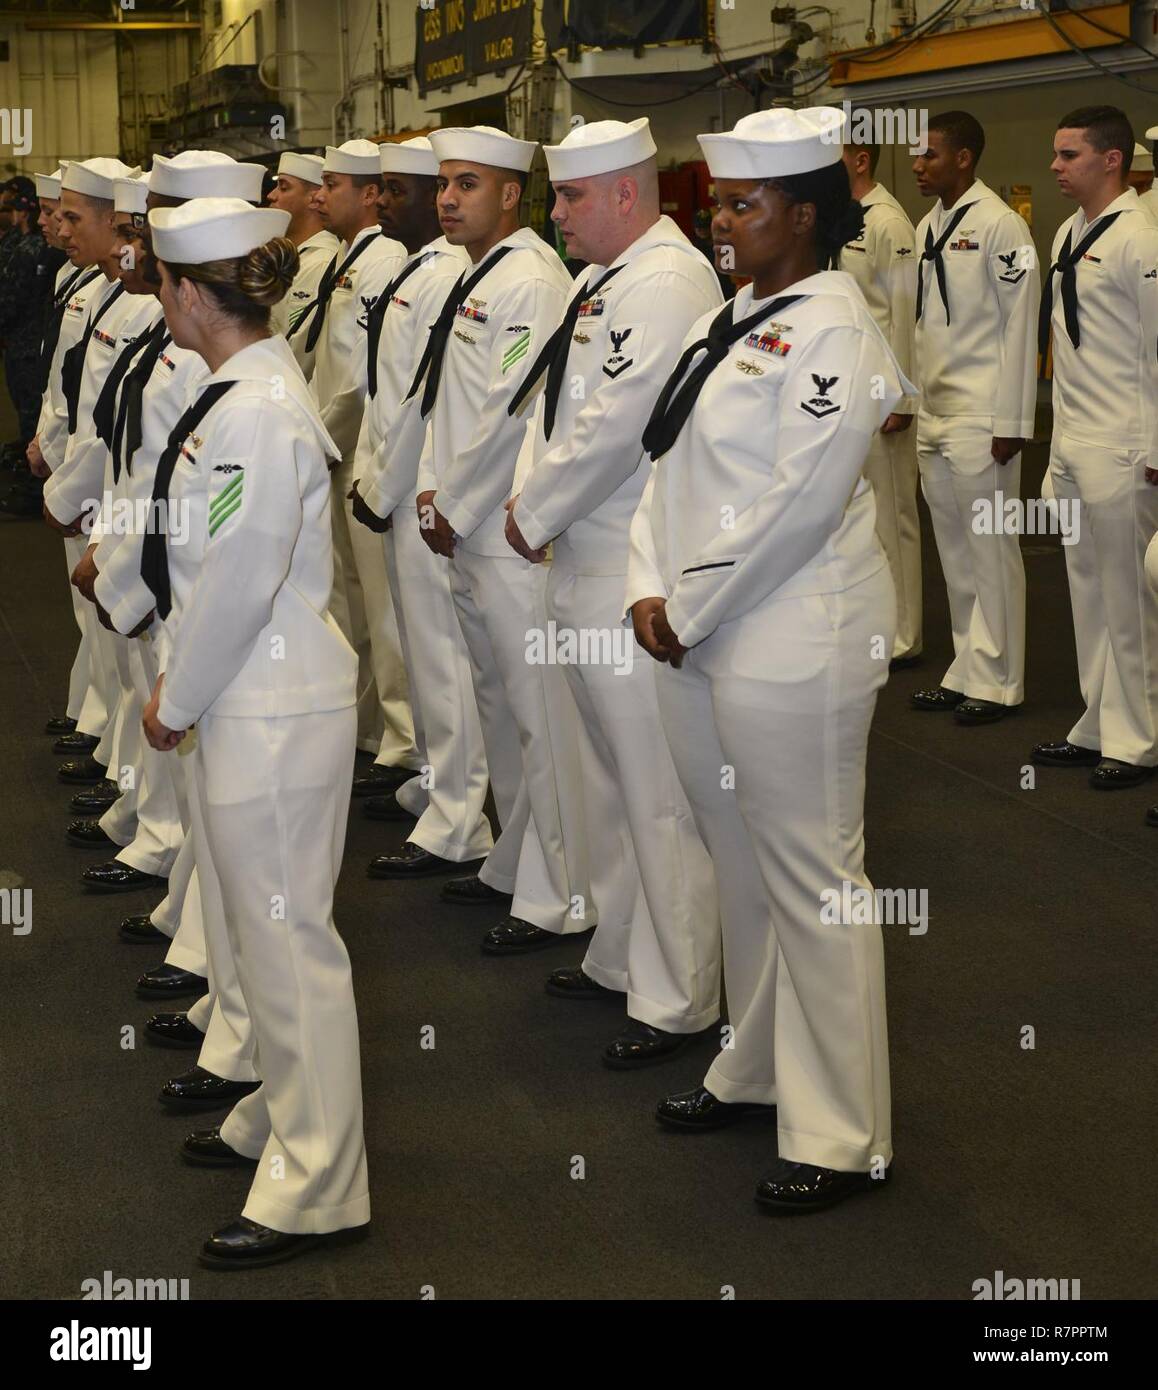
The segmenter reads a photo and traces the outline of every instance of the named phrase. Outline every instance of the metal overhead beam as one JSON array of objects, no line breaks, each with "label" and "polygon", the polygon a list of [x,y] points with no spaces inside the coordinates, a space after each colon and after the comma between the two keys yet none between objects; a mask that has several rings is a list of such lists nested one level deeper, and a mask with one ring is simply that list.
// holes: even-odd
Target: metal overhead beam
[{"label": "metal overhead beam", "polygon": [[202,29],[198,21],[145,20],[123,21],[83,21],[40,19],[26,20],[23,27],[27,31],[91,31],[124,32],[131,31],[198,32]]}]

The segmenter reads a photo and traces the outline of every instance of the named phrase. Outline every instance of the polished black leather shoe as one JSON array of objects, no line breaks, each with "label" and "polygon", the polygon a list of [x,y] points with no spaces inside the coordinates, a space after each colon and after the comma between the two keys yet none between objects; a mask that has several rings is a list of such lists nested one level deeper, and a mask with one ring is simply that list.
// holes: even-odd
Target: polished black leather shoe
[{"label": "polished black leather shoe", "polygon": [[910,706],[915,709],[929,711],[946,711],[954,709],[966,699],[963,692],[954,691],[941,686],[935,688],[917,691],[910,696]]},{"label": "polished black leather shoe", "polygon": [[587,975],[580,966],[562,968],[553,972],[548,978],[545,989],[548,994],[569,999],[610,999],[622,1001],[623,992],[604,986]]},{"label": "polished black leather shoe", "polygon": [[186,1012],[162,1012],[153,1015],[146,1021],[145,1032],[148,1040],[164,1047],[180,1049],[199,1049],[204,1041],[205,1034],[190,1022]]},{"label": "polished black leather shoe", "polygon": [[57,769],[58,778],[64,782],[78,784],[98,784],[106,780],[108,768],[89,755],[89,757],[60,764]]},{"label": "polished black leather shoe", "polygon": [[374,766],[368,773],[354,778],[352,786],[352,796],[359,797],[382,794],[394,791],[400,786],[418,774],[411,770],[396,767]]},{"label": "polished black leather shoe", "polygon": [[499,956],[518,954],[554,946],[573,939],[558,933],[550,932],[519,918],[508,916],[484,936],[481,949],[484,954]]},{"label": "polished black leather shoe", "polygon": [[953,711],[955,720],[964,725],[977,725],[995,722],[1005,717],[1013,708],[994,701],[972,698],[968,698],[958,703]]},{"label": "polished black leather shoe", "polygon": [[1148,809],[1145,815],[1145,820],[1148,825],[1158,827],[1158,807],[1153,807]]},{"label": "polished black leather shoe", "polygon": [[115,893],[133,891],[160,886],[166,883],[164,879],[138,870],[116,860],[84,869],[81,875],[82,882],[87,888],[106,893]]},{"label": "polished black leather shoe", "polygon": [[680,1034],[666,1032],[636,1020],[629,1020],[624,1030],[603,1052],[603,1063],[613,1069],[633,1069],[666,1061],[684,1049],[697,1034]]},{"label": "polished black leather shoe", "polygon": [[78,732],[73,732],[62,735],[56,739],[53,745],[53,753],[73,756],[90,754],[99,746],[100,740],[94,736]]},{"label": "polished black leather shoe", "polygon": [[76,731],[77,725],[76,720],[66,717],[55,717],[49,719],[44,726],[44,734],[58,736],[66,735]]},{"label": "polished black leather shoe", "polygon": [[702,1086],[690,1091],[672,1094],[660,1101],[656,1110],[656,1119],[666,1126],[683,1130],[706,1131],[727,1127],[749,1116],[775,1116],[776,1106],[753,1103],[727,1103],[718,1099]]},{"label": "polished black leather shoe", "polygon": [[1074,745],[1067,740],[1056,742],[1046,742],[1035,745],[1031,753],[1031,762],[1036,765],[1070,767],[1094,766],[1101,761],[1100,751],[1087,749]]},{"label": "polished black leather shoe", "polygon": [[151,916],[146,914],[126,917],[120,924],[119,933],[122,939],[133,944],[156,945],[166,942],[169,938],[152,923]]},{"label": "polished black leather shoe", "polygon": [[198,1109],[219,1107],[238,1100],[254,1091],[262,1083],[258,1081],[240,1082],[220,1077],[198,1066],[194,1066],[190,1070],[167,1081],[160,1091],[159,1099],[164,1106],[174,1109]]},{"label": "polished black leather shoe", "polygon": [[81,815],[99,817],[123,794],[114,782],[106,780],[88,790],[79,792],[72,797],[69,804],[71,810]]},{"label": "polished black leather shoe", "polygon": [[72,844],[89,848],[106,848],[117,844],[100,826],[99,820],[81,819],[70,823],[66,829],[66,837]]},{"label": "polished black leather shoe", "polygon": [[756,1190],[756,1201],[771,1210],[790,1213],[823,1210],[856,1193],[883,1188],[890,1179],[891,1167],[879,1178],[874,1178],[867,1172],[844,1172],[779,1159],[776,1169],[759,1183]]},{"label": "polished black leather shoe", "polygon": [[367,796],[362,803],[363,816],[372,820],[394,822],[413,821],[417,818],[397,802],[393,792],[380,795]]},{"label": "polished black leather shoe", "polygon": [[242,1216],[228,1226],[214,1233],[203,1245],[198,1259],[203,1266],[220,1271],[266,1267],[287,1260],[321,1243],[333,1244],[338,1236],[347,1236],[346,1232],[327,1234],[291,1234],[274,1231]]},{"label": "polished black leather shoe", "polygon": [[1140,784],[1151,776],[1154,771],[1153,767],[1133,765],[1118,760],[1106,758],[1102,760],[1090,775],[1089,783],[1092,788],[1098,790],[1116,790],[1130,788]]},{"label": "polished black leather shoe", "polygon": [[894,657],[889,661],[889,673],[912,668],[922,663],[923,656],[919,653]]},{"label": "polished black leather shoe", "polygon": [[162,963],[141,975],[136,984],[136,993],[142,998],[170,998],[188,996],[200,997],[208,992],[208,981],[202,976]]},{"label": "polished black leather shoe", "polygon": [[372,860],[367,871],[369,877],[377,879],[412,879],[453,872],[461,868],[460,864],[444,859],[408,842],[397,855],[381,855]]},{"label": "polished black leather shoe", "polygon": [[181,1154],[185,1161],[196,1166],[229,1167],[255,1167],[258,1160],[249,1158],[235,1151],[221,1139],[219,1128],[195,1131],[188,1135],[182,1143]]},{"label": "polished black leather shoe", "polygon": [[512,900],[512,895],[501,892],[482,881],[477,874],[451,880],[444,883],[439,896],[444,901],[463,906],[509,906]]}]

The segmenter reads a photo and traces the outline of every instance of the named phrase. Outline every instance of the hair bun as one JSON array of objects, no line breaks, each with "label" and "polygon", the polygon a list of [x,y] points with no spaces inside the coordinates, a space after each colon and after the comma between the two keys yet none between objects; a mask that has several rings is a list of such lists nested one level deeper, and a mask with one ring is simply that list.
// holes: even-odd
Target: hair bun
[{"label": "hair bun", "polygon": [[299,257],[296,247],[287,237],[277,237],[254,249],[242,260],[237,286],[243,294],[257,304],[270,307],[282,300],[292,284],[299,266]]}]

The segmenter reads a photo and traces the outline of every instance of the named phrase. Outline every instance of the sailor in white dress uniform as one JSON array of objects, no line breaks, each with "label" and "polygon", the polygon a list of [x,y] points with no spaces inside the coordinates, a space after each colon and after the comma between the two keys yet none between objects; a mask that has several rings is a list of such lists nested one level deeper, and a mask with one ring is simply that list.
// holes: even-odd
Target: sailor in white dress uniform
[{"label": "sailor in white dress uniform", "polygon": [[146,536],[142,570],[166,627],[161,675],[143,721],[152,746],[173,750],[196,724],[194,833],[198,864],[213,863],[224,901],[225,941],[205,921],[210,957],[231,952],[253,1024],[260,1085],[235,1106],[218,1130],[194,1131],[182,1152],[193,1163],[257,1165],[243,1215],[208,1238],[199,1257],[212,1268],[254,1267],[289,1257],[327,1234],[365,1225],[370,1215],[362,1122],[358,1032],[348,954],[332,918],[333,889],[341,864],[355,744],[356,657],[327,610],[333,580],[328,458],[335,454],[288,343],[269,332],[268,309],[292,284],[298,256],[284,235],[289,214],[230,199],[200,199],[149,213],[166,321],[178,344],[200,352],[209,368],[157,465],[154,501],[186,510],[189,529],[185,545],[169,545],[161,532]]},{"label": "sailor in white dress uniform", "polygon": [[[287,152],[281,156],[276,173],[276,183],[267,198],[269,206],[291,213],[289,235],[298,250],[299,268],[287,297],[271,309],[271,326],[288,336],[316,299],[323,275],[340,248],[338,238],[325,225],[314,204],[315,198],[322,185],[325,158],[317,155]],[[307,381],[312,377],[316,349],[307,348],[308,334],[292,334],[291,346]]]},{"label": "sailor in white dress uniform", "polygon": [[863,822],[866,746],[877,693],[887,678],[895,625],[894,588],[875,529],[874,493],[862,472],[873,435],[910,386],[850,276],[825,269],[857,231],[863,212],[850,196],[841,150],[846,118],[834,108],[764,111],[741,119],[732,133],[698,136],[718,193],[712,240],[731,249],[736,272],[754,277],[726,307],[696,323],[643,436],[655,465],[633,524],[627,595],[638,640],[660,661],[659,700],[669,747],[716,868],[720,894],[727,1001],[731,1029],[700,1088],[661,1101],[657,1117],[671,1126],[709,1130],[776,1105],[780,1164],[757,1188],[757,1199],[781,1211],[812,1210],[881,1183],[892,1157],[882,941],[880,925],[832,921],[824,906],[848,884],[865,890]]}]

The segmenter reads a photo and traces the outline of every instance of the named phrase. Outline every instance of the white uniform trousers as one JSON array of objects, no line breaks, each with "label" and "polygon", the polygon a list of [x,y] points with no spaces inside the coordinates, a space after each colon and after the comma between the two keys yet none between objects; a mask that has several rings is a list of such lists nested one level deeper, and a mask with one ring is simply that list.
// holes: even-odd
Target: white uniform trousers
[{"label": "white uniform trousers", "polygon": [[[71,575],[87,550],[87,540],[82,537],[66,537],[63,542],[69,580],[69,591],[72,602],[74,615],[80,635],[78,647],[70,673],[68,698],[66,712],[68,718],[78,721],[90,687],[89,640],[83,610],[88,606],[87,601],[71,583]],[[100,722],[95,709],[90,711],[90,722]],[[89,731],[98,738],[103,729],[94,729]]]},{"label": "white uniform trousers", "polygon": [[528,632],[546,631],[546,567],[533,565],[516,555],[498,557],[467,552],[460,544],[449,564],[451,591],[469,659],[493,792],[503,832],[478,876],[496,890],[514,894],[511,915],[555,933],[575,933],[595,925],[596,913],[589,882],[577,730],[578,714],[559,667],[528,664]]},{"label": "white uniform trousers", "polygon": [[115,758],[115,744],[117,729],[117,710],[120,694],[115,645],[118,638],[100,624],[93,604],[83,599],[82,619],[89,655],[89,684],[78,720],[78,731],[101,739],[93,754],[94,758],[112,771],[118,765]]},{"label": "white uniform trousers", "polygon": [[472,682],[469,658],[454,607],[447,563],[431,552],[422,539],[411,505],[397,509],[392,528],[380,536],[409,686],[416,741],[424,773],[399,789],[398,800],[419,817],[407,841],[454,863],[486,857],[494,846],[492,831],[484,811],[488,782],[488,768]]},{"label": "white uniform trousers", "polygon": [[915,656],[921,652],[923,643],[921,541],[917,494],[918,472],[916,449],[917,426],[915,421],[906,429],[883,436],[879,431],[873,435],[864,473],[872,486],[876,505],[876,530],[889,563],[897,598],[897,631],[892,657]]},{"label": "white uniform trousers", "polygon": [[363,1127],[358,1029],[349,957],[332,919],[333,891],[341,866],[353,769],[356,715],[352,708],[273,719],[203,716],[199,723],[196,778],[199,810],[194,819],[198,866],[211,862],[220,887],[228,940],[253,1025],[260,1087],[236,1105],[220,1128],[225,1143],[259,1162],[243,1214],[253,1221],[289,1233],[321,1233],[365,1224],[370,1215]]},{"label": "white uniform trousers", "polygon": [[194,794],[192,753],[195,746],[195,734],[185,738],[176,750],[173,779],[181,822],[182,838],[176,858],[168,876],[166,896],[151,913],[150,920],[155,927],[171,940],[165,958],[165,964],[205,977],[209,975],[199,886],[191,825],[190,798]]},{"label": "white uniform trousers", "polygon": [[984,499],[999,516],[1003,499],[1020,498],[1020,453],[1003,466],[991,458],[992,424],[988,417],[936,417],[919,412],[917,448],[923,492],[930,511],[949,598],[955,657],[940,684],[967,696],[1013,706],[1024,699],[1025,623],[1025,579],[1018,534],[985,534],[973,504]]},{"label": "white uniform trousers", "polygon": [[[142,748],[146,743],[141,725],[143,706],[132,675],[129,639],[106,633],[112,639],[110,644],[116,693],[114,698],[111,730],[105,735],[109,745],[109,774],[122,789],[122,794],[100,817],[99,823],[109,837],[119,845],[118,858],[133,842],[137,832],[137,808],[141,793]],[[100,758],[100,747],[94,755]]]},{"label": "white uniform trousers", "polygon": [[725,982],[732,1035],[706,1074],[705,1087],[721,1101],[776,1104],[781,1158],[846,1171],[868,1171],[875,1158],[891,1159],[890,1106],[882,935],[879,925],[825,926],[821,919],[825,890],[869,886],[863,867],[863,813],[867,738],[878,691],[887,679],[887,662],[870,656],[873,640],[885,633],[888,651],[895,631],[895,595],[884,560],[878,573],[845,592],[766,601],[738,620],[726,624],[687,654],[679,671],[663,666],[657,684],[662,723],[679,775],[714,863],[721,905]]},{"label": "white uniform trousers", "polygon": [[1158,603],[1148,588],[1145,571],[1146,550],[1158,529],[1158,488],[1145,481],[1145,467],[1158,465],[1145,451],[1101,448],[1055,432],[1051,450],[1050,477],[1055,497],[1076,509],[1078,540],[1064,546],[1071,597],[1080,690],[1087,709],[1067,736],[1073,744],[1134,765],[1154,766],[1158,761]]},{"label": "white uniform trousers", "polygon": [[374,753],[377,765],[419,767],[407,682],[393,607],[378,537],[352,518],[352,504],[347,496],[353,484],[353,456],[340,462],[331,473],[334,550],[334,590],[331,611],[359,656],[358,705],[358,748]]},{"label": "white uniform trousers", "polygon": [[[547,589],[548,611],[559,632],[587,630],[626,636],[631,668],[598,662],[563,667],[594,755],[604,775],[596,782],[584,765],[584,792],[593,858],[602,826],[623,824],[624,873],[631,890],[628,904],[607,903],[597,882],[592,885],[600,921],[582,968],[605,987],[626,991],[628,1016],[669,1032],[697,1032],[712,1025],[719,1017],[720,951],[719,914],[713,868],[680,785],[663,732],[657,704],[655,662],[636,644],[630,629],[622,626],[624,577],[577,575],[552,566]],[[606,938],[626,925],[626,938],[618,952]],[[625,968],[609,972],[605,964],[609,951],[620,956]]]}]

